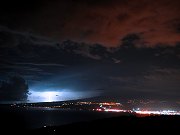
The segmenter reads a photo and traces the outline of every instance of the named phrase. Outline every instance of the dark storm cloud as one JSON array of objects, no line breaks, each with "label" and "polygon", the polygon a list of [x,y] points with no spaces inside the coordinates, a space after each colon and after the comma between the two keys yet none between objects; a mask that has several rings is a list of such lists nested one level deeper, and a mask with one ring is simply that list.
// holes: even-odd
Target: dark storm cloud
[{"label": "dark storm cloud", "polygon": [[87,38],[95,33],[95,31],[91,30],[84,30],[86,31],[82,32],[82,38]]},{"label": "dark storm cloud", "polygon": [[[119,94],[119,96],[125,95],[126,96],[136,96],[136,98],[153,98],[166,99],[170,98],[174,100],[178,99],[180,93],[179,91],[180,83],[179,85],[180,77],[180,71],[179,69],[165,68],[155,67],[157,68],[152,68],[152,70],[148,70],[141,75],[137,76],[135,76],[128,74],[125,76],[113,76],[109,77],[109,81],[114,85],[111,86],[112,90],[111,91],[114,95],[114,93]],[[121,93],[121,94],[116,91],[117,87]]]},{"label": "dark storm cloud", "polygon": [[120,23],[125,21],[128,20],[129,17],[127,13],[122,13],[118,15],[117,14],[117,19]]},{"label": "dark storm cloud", "polygon": [[37,66],[51,66],[64,67],[66,65],[52,63],[15,63],[18,65],[24,65]]},{"label": "dark storm cloud", "polygon": [[8,65],[2,65],[2,63],[0,69],[6,68],[7,69],[11,69],[18,70],[18,69],[22,71],[23,70],[30,71],[34,71],[39,72],[43,70],[40,69],[27,66],[22,66],[14,65],[10,65],[6,64]]},{"label": "dark storm cloud", "polygon": [[180,34],[180,18],[172,20],[172,23],[170,23],[172,28],[174,28],[174,31],[178,33],[176,34]]},{"label": "dark storm cloud", "polygon": [[[17,46],[21,44],[27,44],[25,45],[31,44],[48,46],[49,45],[53,45],[57,42],[54,42],[47,38],[40,36],[34,35],[30,33],[26,32],[21,32],[10,29],[8,27],[2,26],[0,24],[0,47],[8,47],[10,48],[14,46]],[[28,46],[24,46],[25,49]]]},{"label": "dark storm cloud", "polygon": [[[17,4],[10,8],[4,10],[1,14],[1,24],[7,25],[12,28],[24,31],[30,31],[30,32],[49,37],[61,41],[69,39],[91,43],[101,43],[107,46],[116,46],[125,35],[132,33],[142,33],[142,42],[144,45],[151,46],[158,44],[175,45],[179,40],[179,26],[180,12],[180,1],[176,0],[158,0],[154,1],[148,0],[110,0],[100,1],[90,0],[82,1],[84,0],[72,1],[73,0],[51,1],[30,2],[30,4],[23,2],[24,8],[21,5],[19,9]],[[12,8],[14,10],[9,10]]]},{"label": "dark storm cloud", "polygon": [[18,76],[14,76],[12,77],[7,81],[2,81],[0,84],[0,101],[21,101],[25,100],[25,101],[27,100],[28,92],[28,86],[26,82],[22,77]]},{"label": "dark storm cloud", "polygon": [[156,93],[162,96],[159,97],[163,97],[167,99],[172,97],[177,100],[178,100],[180,92],[178,88],[180,87],[179,80],[180,82],[180,70],[178,69],[166,68],[164,69],[157,69],[146,75],[141,80],[141,84],[138,84],[137,87],[140,90],[146,89],[147,92],[151,93],[151,92],[155,94]]},{"label": "dark storm cloud", "polygon": [[169,97],[169,99],[178,99],[179,93],[179,79],[180,71],[179,73],[180,61],[180,45],[172,46],[157,46],[152,48],[150,47],[139,47],[144,39],[143,37],[143,33],[137,33],[135,32],[127,34],[121,38],[121,46],[114,48],[107,48],[99,44],[90,45],[86,43],[76,42],[69,40],[60,43],[38,36],[23,32],[19,32],[6,28],[1,28],[0,33],[0,68],[1,80],[9,75],[19,74],[25,78],[33,89],[34,90],[38,89],[40,91],[47,89],[54,90],[56,87],[58,90],[65,89],[69,89],[75,91],[80,91],[89,92],[89,91],[108,96],[109,95],[117,97],[133,97],[140,98],[149,97],[153,98],[164,97]]}]

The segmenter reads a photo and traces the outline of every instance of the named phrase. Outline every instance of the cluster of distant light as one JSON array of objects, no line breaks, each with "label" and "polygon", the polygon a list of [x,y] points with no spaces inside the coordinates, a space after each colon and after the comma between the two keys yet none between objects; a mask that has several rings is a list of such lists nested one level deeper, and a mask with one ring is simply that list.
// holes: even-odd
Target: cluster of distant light
[{"label": "cluster of distant light", "polygon": [[157,115],[180,115],[180,112],[171,110],[155,111],[141,111],[137,110],[139,111],[134,111],[135,113],[140,114],[147,114],[152,115],[150,114]]},{"label": "cluster of distant light", "polygon": [[[120,106],[119,107],[115,105],[118,105],[116,104],[112,104],[108,105],[110,104],[103,104],[105,103],[101,104],[103,103],[99,104],[100,105],[99,108],[95,109],[92,110],[98,111],[113,112],[124,112],[133,113],[145,115],[180,115],[180,111],[169,110],[157,111],[141,110],[140,109],[140,108],[135,109],[131,110],[125,110],[121,108],[119,108]],[[109,106],[112,105],[115,107],[111,108],[113,106]],[[102,106],[105,105],[107,106]]]},{"label": "cluster of distant light", "polygon": [[109,106],[122,106],[122,104],[121,103],[111,102],[77,102],[77,104],[84,105],[97,105],[104,106],[102,105]]},{"label": "cluster of distant light", "polygon": [[103,111],[110,112],[127,112],[127,110],[114,109],[106,109]]},{"label": "cluster of distant light", "polygon": [[180,115],[180,112],[171,110],[156,111],[135,111],[129,110],[115,109],[100,109],[102,108],[98,109],[100,108],[96,109],[96,111],[100,111],[111,112],[126,112],[133,113],[134,112],[138,114],[155,115]]},{"label": "cluster of distant light", "polygon": [[116,109],[112,109],[102,108],[104,109],[99,108],[97,109],[92,109],[98,111],[112,112],[132,112],[128,110]]}]

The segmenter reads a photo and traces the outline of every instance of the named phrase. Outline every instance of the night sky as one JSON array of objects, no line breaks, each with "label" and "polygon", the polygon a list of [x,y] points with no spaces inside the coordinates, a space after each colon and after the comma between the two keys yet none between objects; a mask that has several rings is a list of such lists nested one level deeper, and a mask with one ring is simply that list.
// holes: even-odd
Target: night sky
[{"label": "night sky", "polygon": [[[30,94],[27,99],[33,102],[40,101],[66,100],[99,96],[104,97],[122,98],[149,99],[169,100],[179,101],[180,95],[180,22],[180,0],[75,0],[54,0],[50,1],[46,0],[32,1],[28,0],[23,2],[17,1],[4,3],[0,5],[0,80],[7,80],[9,76],[16,75],[21,76],[28,82]],[[0,89],[1,94],[0,98],[4,100],[3,95],[14,95],[10,92],[8,93]],[[52,94],[52,96],[47,98],[46,94]]]},{"label": "night sky", "polygon": [[60,41],[64,40],[69,39],[91,43],[99,43],[108,46],[115,46],[120,43],[120,39],[130,33],[135,33],[140,35],[141,39],[140,43],[144,45],[151,46],[158,44],[169,44],[174,45],[179,41],[180,27],[180,2],[177,0],[159,0],[155,1],[151,0],[86,0],[79,0],[75,1],[71,0],[60,0],[62,1],[54,0],[50,1],[46,0],[40,0],[37,2],[33,2],[29,0],[29,2],[19,2],[7,3],[5,7],[2,3],[1,14],[1,24],[9,27],[13,29],[29,32],[40,35]]}]

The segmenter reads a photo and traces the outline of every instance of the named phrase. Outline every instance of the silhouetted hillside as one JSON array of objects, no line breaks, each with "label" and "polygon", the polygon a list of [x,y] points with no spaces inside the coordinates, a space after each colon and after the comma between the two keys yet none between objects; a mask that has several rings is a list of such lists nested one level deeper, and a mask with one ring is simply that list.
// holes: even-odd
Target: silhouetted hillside
[{"label": "silhouetted hillside", "polygon": [[49,135],[53,134],[70,133],[77,134],[82,133],[86,134],[88,133],[92,134],[99,133],[103,134],[106,133],[132,133],[141,133],[143,132],[148,133],[152,132],[157,134],[160,130],[162,134],[163,133],[167,131],[176,132],[180,127],[180,117],[178,116],[154,116],[144,117],[126,116],[122,116],[120,117],[106,118],[104,119],[87,122],[83,122],[67,125],[56,127],[48,127],[39,129],[32,131],[32,134],[38,134]]}]

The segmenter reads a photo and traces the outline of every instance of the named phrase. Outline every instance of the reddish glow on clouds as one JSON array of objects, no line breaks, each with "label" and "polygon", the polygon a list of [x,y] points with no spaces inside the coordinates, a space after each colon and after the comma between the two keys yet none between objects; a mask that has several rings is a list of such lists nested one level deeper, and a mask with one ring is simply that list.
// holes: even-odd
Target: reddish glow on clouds
[{"label": "reddish glow on clouds", "polygon": [[93,43],[99,43],[103,44],[107,46],[115,46],[119,44],[121,39],[128,34],[132,33],[136,33],[140,35],[141,39],[141,43],[148,46],[153,46],[157,44],[169,44],[173,45],[180,41],[180,29],[179,31],[180,23],[180,2],[177,0],[158,0],[154,1],[146,0],[135,0],[131,1],[123,0],[119,1],[115,0],[103,1],[98,2],[92,1],[81,1],[76,2],[70,1],[62,1],[49,3],[42,8],[40,8],[36,15],[31,16],[23,21],[29,21],[25,23],[22,21],[22,29],[26,28],[31,28],[33,32],[37,32],[44,36],[51,37],[60,41],[68,39],[84,42]]}]

